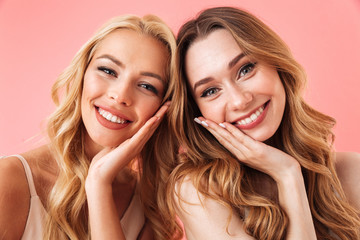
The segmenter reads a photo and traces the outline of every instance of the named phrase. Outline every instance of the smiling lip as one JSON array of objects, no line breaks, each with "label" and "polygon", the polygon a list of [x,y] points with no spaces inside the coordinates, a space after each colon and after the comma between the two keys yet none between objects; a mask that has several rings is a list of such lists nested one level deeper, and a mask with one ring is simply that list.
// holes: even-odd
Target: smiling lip
[{"label": "smiling lip", "polygon": [[114,130],[118,130],[124,128],[129,125],[132,121],[131,121],[125,117],[117,113],[116,113],[112,110],[105,107],[101,107],[95,106],[95,114],[98,121],[101,125],[109,129]]},{"label": "smiling lip", "polygon": [[239,120],[235,121],[233,124],[238,128],[242,130],[246,130],[251,129],[255,127],[261,123],[264,119],[267,113],[268,108],[270,100],[262,106],[257,109],[253,112],[249,114],[245,117],[243,117]]}]

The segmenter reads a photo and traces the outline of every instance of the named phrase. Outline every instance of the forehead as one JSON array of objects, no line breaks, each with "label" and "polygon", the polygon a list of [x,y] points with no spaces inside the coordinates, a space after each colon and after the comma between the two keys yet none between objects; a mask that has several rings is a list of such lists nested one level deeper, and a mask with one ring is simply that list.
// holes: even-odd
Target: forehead
[{"label": "forehead", "polygon": [[208,35],[204,38],[200,38],[191,45],[187,52],[186,57],[187,62],[201,59],[204,60],[209,60],[216,61],[219,57],[223,57],[225,55],[229,55],[230,57],[234,55],[241,50],[237,43],[230,33],[226,30],[220,29],[222,30],[216,30]]},{"label": "forehead", "polygon": [[[142,47],[147,48],[165,48],[165,45],[159,40],[149,34],[138,32],[132,29],[128,29],[122,28],[124,29],[117,29],[111,32],[100,41],[97,48],[102,48],[106,49],[111,47],[112,49],[121,48],[128,48],[134,46],[138,48],[142,49]],[[136,45],[138,43],[142,43],[144,44]]]},{"label": "forehead", "polygon": [[204,38],[200,38],[193,43],[189,48],[186,54],[185,59],[185,65],[187,73],[195,78],[199,78],[204,75],[208,72],[210,67],[214,70],[213,67],[228,64],[232,59],[238,55],[243,52],[240,48],[230,32],[224,29],[220,29],[212,32]]},{"label": "forehead", "polygon": [[162,71],[167,63],[168,56],[169,54],[166,46],[162,42],[155,38],[147,34],[139,33],[133,30],[125,29],[117,29],[112,32],[102,39],[99,43],[95,51],[94,57],[99,56],[105,54],[111,54],[126,65],[127,64],[135,65],[146,68],[141,70],[149,70],[153,69],[155,71],[161,70]]}]

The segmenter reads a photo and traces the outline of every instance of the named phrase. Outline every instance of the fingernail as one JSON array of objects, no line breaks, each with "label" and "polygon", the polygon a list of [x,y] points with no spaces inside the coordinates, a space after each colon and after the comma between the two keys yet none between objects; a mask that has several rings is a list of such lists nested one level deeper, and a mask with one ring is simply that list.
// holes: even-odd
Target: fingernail
[{"label": "fingernail", "polygon": [[202,124],[201,120],[197,119],[199,118],[194,118],[194,121],[199,124]]},{"label": "fingernail", "polygon": [[223,123],[219,123],[219,126],[223,128],[227,128],[226,127]]},{"label": "fingernail", "polygon": [[208,127],[208,125],[205,121],[201,121],[201,124],[204,126]]}]

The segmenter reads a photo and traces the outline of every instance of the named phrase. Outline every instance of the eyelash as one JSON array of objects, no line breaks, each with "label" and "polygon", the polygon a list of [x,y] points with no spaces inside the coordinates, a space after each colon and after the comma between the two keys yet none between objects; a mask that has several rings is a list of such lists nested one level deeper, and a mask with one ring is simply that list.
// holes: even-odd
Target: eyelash
[{"label": "eyelash", "polygon": [[[257,62],[253,63],[249,62],[251,63],[247,63],[240,68],[238,73],[237,76],[239,78],[243,77],[248,74],[252,72],[253,71],[256,64],[256,63]],[[207,97],[212,95],[218,92],[219,90],[220,89],[213,87],[211,87],[203,91],[200,97]],[[248,72],[241,75],[244,70],[247,70],[250,69]]]},{"label": "eyelash", "polygon": [[99,70],[103,72],[108,75],[110,75],[114,77],[117,77],[117,73],[111,69],[110,69],[106,67],[98,67],[98,71]]},{"label": "eyelash", "polygon": [[138,85],[143,88],[156,94],[157,95],[158,95],[158,91],[153,85],[149,84],[142,83]]},{"label": "eyelash", "polygon": [[[248,74],[254,70],[256,64],[258,63],[254,62],[256,63],[249,62],[251,63],[247,63],[240,68],[238,73],[237,76],[239,78],[243,77]],[[250,71],[247,71],[249,72],[242,74],[244,75],[241,75],[244,70],[248,70],[250,67]]]},{"label": "eyelash", "polygon": [[[214,87],[211,87],[203,91],[200,97],[207,97],[216,93],[220,90]],[[211,92],[211,91],[216,91],[212,93]]]},{"label": "eyelash", "polygon": [[[158,95],[158,91],[153,85],[149,84],[142,83],[137,86],[139,86]],[[114,77],[117,77],[117,73],[111,69],[110,69],[106,67],[98,67],[98,71],[99,70],[103,72],[108,75],[110,75]]]}]

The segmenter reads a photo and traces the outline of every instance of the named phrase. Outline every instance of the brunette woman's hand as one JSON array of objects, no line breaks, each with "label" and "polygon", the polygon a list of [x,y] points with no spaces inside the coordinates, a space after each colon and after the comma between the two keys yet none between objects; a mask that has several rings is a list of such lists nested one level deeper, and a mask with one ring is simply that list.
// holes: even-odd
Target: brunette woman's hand
[{"label": "brunette woman's hand", "polygon": [[253,139],[231,124],[226,122],[219,124],[201,117],[194,120],[203,126],[214,135],[217,140],[225,147],[241,162],[251,167],[267,174],[273,178],[277,184],[280,205],[286,212],[290,220],[289,228],[287,232],[287,239],[316,239],[315,229],[313,223],[309,204],[300,165],[293,157],[280,150]]},{"label": "brunette woman's hand", "polygon": [[300,172],[300,165],[293,157],[280,150],[261,142],[255,140],[231,124],[226,122],[219,124],[201,117],[200,117],[195,121],[203,126],[214,135],[216,139],[236,157],[241,162],[251,167],[267,174],[273,178],[277,182],[286,176],[295,172]]}]

